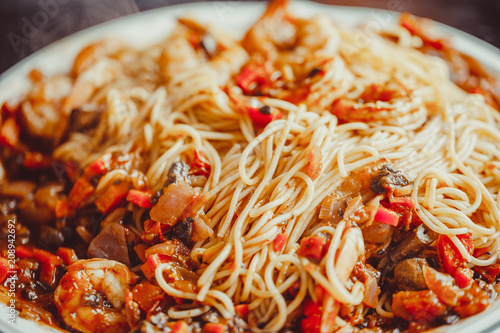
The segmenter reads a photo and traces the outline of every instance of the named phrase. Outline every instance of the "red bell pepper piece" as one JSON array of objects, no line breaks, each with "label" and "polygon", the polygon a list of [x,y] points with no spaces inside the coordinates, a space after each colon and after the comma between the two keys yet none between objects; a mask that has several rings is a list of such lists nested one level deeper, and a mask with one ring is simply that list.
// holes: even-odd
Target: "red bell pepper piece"
[{"label": "red bell pepper piece", "polygon": [[206,323],[203,327],[203,332],[208,333],[225,333],[226,331],[226,329],[224,325],[222,324],[210,323]]},{"label": "red bell pepper piece", "polygon": [[248,315],[249,311],[248,306],[247,304],[240,304],[235,306],[235,312],[238,314],[246,321],[248,320]]},{"label": "red bell pepper piece", "polygon": [[55,205],[55,214],[56,218],[63,218],[72,215],[73,211],[67,199],[57,199]]},{"label": "red bell pepper piece", "polygon": [[[455,245],[448,236],[444,235],[440,235],[438,239],[438,255],[442,262],[445,269],[447,273],[453,275],[458,266],[463,262],[466,262],[466,260],[461,254]],[[474,251],[474,247],[471,234],[463,234],[461,235],[457,235],[457,237],[462,243],[465,247],[469,254],[473,255]]]},{"label": "red bell pepper piece", "polygon": [[158,266],[162,263],[165,263],[171,261],[171,257],[167,255],[159,254],[153,254],[149,256],[148,255],[147,261],[140,267],[145,276],[150,280],[153,280],[155,277],[155,271]]},{"label": "red bell pepper piece", "polygon": [[275,252],[277,252],[281,251],[284,247],[286,243],[287,239],[287,235],[282,233],[277,235],[274,241],[273,248]]},{"label": "red bell pepper piece", "polygon": [[15,251],[16,253],[16,257],[20,259],[29,258],[33,257],[33,250],[27,247],[20,245],[21,246],[17,246]]},{"label": "red bell pepper piece", "polygon": [[393,295],[393,314],[408,321],[418,320],[416,321],[431,321],[445,313],[447,309],[446,305],[440,301],[434,292],[430,290],[423,290],[421,291],[403,291]]},{"label": "red bell pepper piece", "polygon": [[194,155],[193,159],[190,164],[190,173],[194,175],[200,175],[204,176],[208,178],[210,174],[211,170],[211,166],[209,161],[207,157],[200,151],[194,150]]},{"label": "red bell pepper piece", "polygon": [[126,199],[127,201],[132,203],[142,208],[151,208],[152,206],[150,202],[151,195],[152,194],[146,191],[142,191],[131,189],[128,193]]},{"label": "red bell pepper piece", "polygon": [[458,267],[453,275],[454,278],[457,284],[460,288],[464,288],[468,286],[471,283],[474,273],[470,268],[464,265]]},{"label": "red bell pepper piece", "polygon": [[104,192],[95,202],[96,206],[100,212],[106,215],[113,209],[119,205],[126,197],[129,191],[130,187],[129,182],[121,181],[117,184],[112,184],[108,186]]},{"label": "red bell pepper piece", "polygon": [[379,206],[375,215],[374,220],[376,222],[387,224],[394,226],[397,226],[399,221],[399,216],[397,213],[382,206]]},{"label": "red bell pepper piece", "polygon": [[86,167],[84,173],[87,178],[90,178],[94,176],[99,176],[105,174],[109,169],[109,163],[107,160],[106,162],[104,158],[99,158]]},{"label": "red bell pepper piece", "polygon": [[18,148],[20,144],[19,133],[20,135],[20,129],[18,124],[13,116],[7,118],[4,123],[0,125],[0,144],[7,147],[14,148]]},{"label": "red bell pepper piece", "polygon": [[54,285],[56,278],[56,268],[62,264],[63,264],[63,260],[58,256],[47,251],[39,249],[33,249],[33,257],[41,263],[42,267],[40,275],[40,280],[46,283],[50,286]]},{"label": "red bell pepper piece", "polygon": [[489,283],[493,283],[496,279],[497,277],[500,273],[500,263],[496,263],[491,265],[485,266],[478,266],[474,267],[474,270],[487,280]]},{"label": "red bell pepper piece", "polygon": [[298,255],[307,257],[311,257],[320,261],[324,255],[323,250],[324,246],[326,242],[324,238],[316,236],[312,236],[310,237],[306,237],[301,240],[300,247],[297,253]]},{"label": "red bell pepper piece", "polygon": [[91,185],[89,181],[84,178],[79,178],[75,183],[69,195],[68,199],[68,203],[71,208],[78,208],[82,202],[88,198],[92,194],[94,190],[94,186]]},{"label": "red bell pepper piece", "polygon": [[78,260],[78,258],[74,250],[74,249],[63,247],[59,247],[56,253],[63,261],[65,265],[70,265],[74,262]]},{"label": "red bell pepper piece", "polygon": [[403,207],[407,208],[411,210],[413,209],[415,205],[412,197],[389,197],[389,201],[392,207],[394,205],[396,206]]}]

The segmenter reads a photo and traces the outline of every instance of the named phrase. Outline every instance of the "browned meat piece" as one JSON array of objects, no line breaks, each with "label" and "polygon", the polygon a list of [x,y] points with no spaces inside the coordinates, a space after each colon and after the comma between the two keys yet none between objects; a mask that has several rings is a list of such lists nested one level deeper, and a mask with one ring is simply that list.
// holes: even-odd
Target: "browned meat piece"
[{"label": "browned meat piece", "polygon": [[104,258],[118,261],[128,266],[131,265],[129,257],[128,248],[126,237],[127,230],[123,226],[115,222],[106,224],[98,235],[93,239],[88,248],[87,254],[89,258]]},{"label": "browned meat piece", "polygon": [[423,274],[422,268],[426,263],[425,259],[415,258],[411,258],[402,261],[395,266],[394,271],[394,281],[398,290],[407,291],[416,291],[426,289],[427,287]]},{"label": "browned meat piece", "polygon": [[379,194],[385,193],[389,189],[393,189],[402,187],[410,184],[410,180],[405,174],[398,170],[393,169],[390,165],[386,164],[378,171],[376,176],[371,179],[370,184],[370,189],[375,192]]},{"label": "browned meat piece", "polygon": [[383,243],[391,238],[394,230],[394,226],[387,224],[375,222],[369,226],[362,229],[363,237],[365,242],[378,243]]}]

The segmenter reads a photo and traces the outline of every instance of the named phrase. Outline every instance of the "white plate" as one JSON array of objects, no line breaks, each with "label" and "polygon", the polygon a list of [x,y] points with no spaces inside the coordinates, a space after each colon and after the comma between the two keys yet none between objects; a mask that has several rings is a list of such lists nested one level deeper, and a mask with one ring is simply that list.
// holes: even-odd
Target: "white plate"
[{"label": "white plate", "polygon": [[[144,47],[164,39],[176,23],[176,18],[188,13],[205,22],[212,22],[234,33],[239,38],[246,30],[261,14],[265,7],[265,3],[241,2],[209,2],[178,5],[143,12],[101,24],[72,35],[52,44],[33,54],[0,75],[0,103],[18,97],[29,88],[28,74],[31,69],[36,68],[47,74],[66,72],[70,69],[74,58],[83,47],[91,42],[107,37],[119,37],[135,47]],[[378,28],[389,27],[397,23],[398,13],[383,10],[353,7],[330,6],[309,2],[296,1],[291,4],[291,11],[298,16],[307,17],[317,14],[330,15],[339,25],[352,26],[369,21]],[[444,25],[439,25],[441,30],[452,38],[453,45],[460,50],[474,57],[481,62],[500,79],[500,50],[468,34]],[[451,326],[439,328],[436,332],[468,333],[473,332],[500,332],[500,300],[482,313]],[[16,332],[44,333],[55,331],[44,326],[18,318],[15,326],[7,325],[7,308],[0,304],[0,331],[7,333]]]}]

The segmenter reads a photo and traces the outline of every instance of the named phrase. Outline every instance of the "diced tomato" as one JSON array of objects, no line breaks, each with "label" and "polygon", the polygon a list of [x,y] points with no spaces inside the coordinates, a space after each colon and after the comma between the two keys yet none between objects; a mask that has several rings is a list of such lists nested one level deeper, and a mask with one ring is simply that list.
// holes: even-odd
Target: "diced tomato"
[{"label": "diced tomato", "polygon": [[382,206],[379,206],[375,215],[374,220],[376,222],[387,224],[394,226],[397,226],[399,221],[399,216],[397,213]]},{"label": "diced tomato", "polygon": [[307,316],[315,315],[318,314],[318,315],[322,313],[321,312],[319,305],[311,300],[312,299],[307,298],[304,302],[303,314]]},{"label": "diced tomato", "polygon": [[274,241],[273,248],[275,252],[277,252],[281,251],[284,247],[286,243],[287,239],[287,234],[283,234],[283,233],[277,235]]},{"label": "diced tomato", "polygon": [[142,310],[147,313],[157,302],[162,300],[165,295],[164,291],[160,288],[151,284],[141,283],[136,285],[132,291],[134,301],[136,301]]},{"label": "diced tomato", "polygon": [[151,208],[152,206],[150,202],[151,195],[152,194],[146,191],[142,191],[131,189],[128,193],[126,199],[129,202],[131,202],[136,205],[142,208]]},{"label": "diced tomato", "polygon": [[103,158],[99,158],[92,163],[88,166],[86,168],[84,172],[85,176],[88,178],[94,177],[95,176],[99,176],[105,174],[109,169],[109,162],[105,161],[105,159]]},{"label": "diced tomato", "polygon": [[142,272],[143,272],[147,279],[152,280],[155,278],[155,271],[158,266],[162,263],[165,263],[171,261],[171,257],[167,255],[159,254],[153,254],[149,256],[148,256],[146,261],[141,267]]},{"label": "diced tomato", "polygon": [[163,242],[164,238],[163,233],[171,226],[160,223],[151,219],[149,219],[144,222],[144,229],[141,235],[141,238],[144,242],[149,243],[155,243],[158,241]]},{"label": "diced tomato", "polygon": [[104,192],[95,202],[95,204],[99,211],[104,214],[107,214],[113,209],[122,203],[122,202],[126,197],[129,191],[130,187],[129,183],[125,181],[121,181],[117,184],[112,184],[108,186]]},{"label": "diced tomato", "polygon": [[323,157],[320,149],[318,145],[314,144],[309,151],[308,156],[308,160],[307,175],[313,180],[318,179],[316,178],[320,175],[322,168],[322,161]]},{"label": "diced tomato", "polygon": [[259,64],[251,63],[246,65],[235,78],[236,84],[242,89],[245,94],[251,94],[261,85],[269,85],[271,81],[269,73],[268,73],[264,64]]},{"label": "diced tomato", "polygon": [[52,161],[50,158],[38,152],[33,152],[29,151],[31,152],[26,152],[24,155],[23,164],[26,168],[33,169],[40,169],[49,167],[51,165]]},{"label": "diced tomato", "polygon": [[208,178],[210,174],[211,170],[211,167],[210,162],[206,156],[200,151],[196,150],[194,150],[194,156],[190,164],[190,173],[194,175],[199,175],[204,176]]},{"label": "diced tomato", "polygon": [[389,199],[390,205],[390,209],[398,214],[400,218],[398,223],[408,227],[409,225],[413,225],[413,216],[414,202],[412,197],[394,197],[390,194]]},{"label": "diced tomato", "polygon": [[[461,262],[465,262],[468,261],[464,258],[455,245],[448,236],[444,235],[440,235],[438,239],[438,255],[442,262],[445,269],[448,273],[453,275],[456,269]],[[463,234],[461,235],[457,235],[457,237],[462,243],[466,249],[468,253],[472,255],[474,252],[474,247],[472,237],[470,234]]]},{"label": "diced tomato", "polygon": [[248,306],[247,304],[240,304],[235,306],[235,312],[238,314],[246,321],[248,320],[248,315],[249,311]]},{"label": "diced tomato", "polygon": [[474,273],[470,268],[464,265],[461,265],[461,266],[457,268],[453,276],[457,284],[460,288],[464,288],[468,286],[471,283]]},{"label": "diced tomato", "polygon": [[225,326],[222,324],[210,323],[206,323],[203,327],[203,332],[206,333],[225,333],[226,331]]},{"label": "diced tomato", "polygon": [[439,299],[444,303],[451,306],[454,306],[458,304],[458,301],[463,294],[463,290],[454,284],[454,280],[453,277],[445,273],[440,272],[428,266],[423,266],[423,274],[427,287],[436,294]]},{"label": "diced tomato", "polygon": [[189,328],[188,324],[184,321],[180,320],[180,321],[175,322],[171,329],[171,333],[187,333],[189,332]]},{"label": "diced tomato", "polygon": [[20,129],[18,124],[13,116],[7,118],[4,123],[0,125],[0,144],[7,147],[14,148],[18,148],[20,144],[19,133],[20,135]]},{"label": "diced tomato", "polygon": [[303,333],[319,333],[321,324],[321,317],[322,313],[320,308],[318,304],[314,303],[311,299],[306,299],[304,302],[303,313],[306,317],[301,321],[301,329]]},{"label": "diced tomato", "polygon": [[485,254],[489,252],[489,248],[488,247],[484,247],[482,248],[476,248],[474,251],[474,252],[473,256],[477,258],[480,257]]},{"label": "diced tomato", "polygon": [[[284,96],[283,97],[284,100],[296,105],[298,105],[304,102],[307,98],[311,92],[311,84],[306,84],[300,86],[296,89],[286,92]],[[323,76],[325,71],[321,71],[317,74]]]},{"label": "diced tomato", "polygon": [[464,289],[464,294],[460,297],[458,305],[453,307],[453,309],[461,318],[468,317],[481,312],[485,310],[489,305],[489,301],[488,292],[480,288],[477,282],[473,281],[468,287]]},{"label": "diced tomato", "polygon": [[55,205],[55,214],[56,218],[62,218],[67,217],[73,214],[73,210],[70,206],[68,200],[64,199],[57,199]]},{"label": "diced tomato", "polygon": [[264,114],[257,108],[247,107],[247,110],[248,114],[252,121],[255,126],[258,127],[262,128],[266,126],[273,121],[282,118],[282,113],[278,111],[274,111],[273,113],[265,114]]},{"label": "diced tomato", "polygon": [[6,259],[2,257],[0,257],[0,284],[3,284],[12,272],[15,272],[17,268],[15,265],[9,265],[9,261]]},{"label": "diced tomato", "polygon": [[145,253],[145,252],[148,247],[148,245],[143,243],[140,243],[134,246],[134,250],[141,261],[144,262],[147,260]]},{"label": "diced tomato", "polygon": [[69,195],[68,199],[68,203],[71,208],[78,208],[82,202],[86,200],[94,191],[94,187],[89,181],[84,178],[79,178],[75,183]]},{"label": "diced tomato", "polygon": [[431,321],[445,313],[447,308],[446,305],[441,302],[433,291],[429,290],[423,290],[421,291],[403,291],[393,295],[393,302],[392,309],[395,316],[402,318],[408,321]]},{"label": "diced tomato", "polygon": [[474,267],[474,270],[478,273],[490,283],[492,283],[495,281],[497,277],[500,273],[500,263],[496,263],[491,265],[485,266],[478,266]]},{"label": "diced tomato", "polygon": [[310,257],[319,260],[321,260],[324,254],[323,252],[323,248],[326,242],[324,238],[316,236],[312,236],[310,237],[306,237],[301,240],[300,247],[297,254],[301,256]]},{"label": "diced tomato", "polygon": [[25,246],[19,245],[21,246],[17,246],[15,250],[16,256],[16,257],[20,259],[29,258],[33,257],[33,250]]},{"label": "diced tomato", "polygon": [[74,249],[63,247],[59,247],[56,253],[63,261],[65,265],[70,265],[74,262],[78,260],[78,258],[74,250]]},{"label": "diced tomato", "polygon": [[42,267],[40,275],[40,280],[46,283],[50,286],[54,285],[56,277],[56,271],[57,267],[63,264],[63,260],[58,256],[47,251],[39,249],[33,249],[33,257],[41,263]]}]

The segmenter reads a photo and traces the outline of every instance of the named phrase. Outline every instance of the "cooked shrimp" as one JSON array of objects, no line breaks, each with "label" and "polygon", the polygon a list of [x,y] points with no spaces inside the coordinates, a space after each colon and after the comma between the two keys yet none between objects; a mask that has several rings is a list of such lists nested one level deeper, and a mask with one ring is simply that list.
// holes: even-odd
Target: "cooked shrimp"
[{"label": "cooked shrimp", "polygon": [[211,70],[217,84],[221,86],[226,84],[230,77],[239,71],[241,67],[248,59],[248,55],[241,45],[227,33],[211,26],[204,26],[197,22],[189,18],[181,18],[179,24],[166,42],[166,47],[162,55],[161,60],[160,68],[168,80],[174,78],[177,74],[185,72],[185,70],[195,68],[200,69],[200,66],[205,66]]},{"label": "cooked shrimp", "polygon": [[138,280],[138,276],[133,273],[124,265],[116,261],[104,259],[91,259],[87,260],[79,260],[69,266],[68,270],[61,280],[54,294],[55,303],[64,322],[73,329],[87,333],[98,332],[124,332],[130,330],[126,317],[121,311],[124,306],[126,290],[130,289]]},{"label": "cooked shrimp", "polygon": [[71,89],[71,79],[63,75],[59,75],[45,80],[40,80],[34,84],[33,90],[22,104],[21,112],[28,130],[31,135],[47,139],[52,138],[57,127],[60,113],[60,105]]},{"label": "cooked shrimp", "polygon": [[296,27],[288,19],[290,16],[286,9],[288,0],[277,0],[270,3],[262,17],[259,20],[246,34],[242,42],[242,44],[249,53],[261,53],[266,59],[273,60],[278,56],[278,49],[287,49],[295,44]]},{"label": "cooked shrimp", "polygon": [[282,73],[283,86],[290,87],[279,93],[275,93],[275,97],[285,99],[295,104],[305,103],[310,111],[323,112],[332,104],[334,100],[345,94],[352,80],[352,75],[346,68],[344,61],[338,54],[340,42],[340,34],[339,30],[330,19],[325,16],[320,15],[307,19],[295,18],[286,10],[287,0],[279,0],[271,3],[262,17],[247,33],[242,42],[245,49],[257,59],[261,58],[272,63],[276,73]]},{"label": "cooked shrimp", "polygon": [[[305,60],[310,61],[311,54],[315,57],[330,56],[336,55],[340,41],[340,35],[337,29],[330,19],[324,16],[319,15],[308,19],[301,19],[293,17],[286,9],[288,0],[279,0],[271,3],[262,17],[247,33],[242,42],[246,50],[250,53],[258,52],[262,54],[266,59],[274,61],[278,55],[288,63],[290,55],[295,58],[293,62],[304,64]],[[309,59],[303,59],[306,55]]]},{"label": "cooked shrimp", "polygon": [[105,39],[89,45],[80,51],[80,52],[75,59],[73,66],[72,71],[75,76],[79,75],[91,65],[98,60],[98,59],[117,52],[123,47],[123,43],[116,39]]}]

